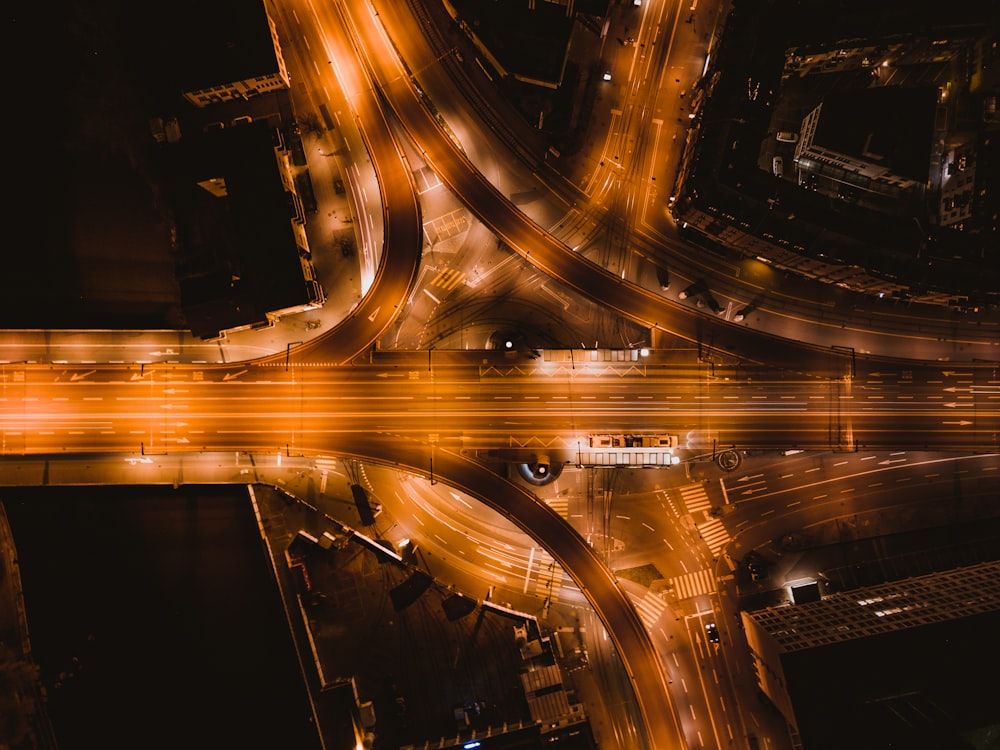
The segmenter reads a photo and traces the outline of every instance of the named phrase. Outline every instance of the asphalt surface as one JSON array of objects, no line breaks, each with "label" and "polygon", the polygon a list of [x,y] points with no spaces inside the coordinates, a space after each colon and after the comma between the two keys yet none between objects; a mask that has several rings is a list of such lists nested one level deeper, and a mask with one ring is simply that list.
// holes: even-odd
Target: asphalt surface
[{"label": "asphalt surface", "polygon": [[[20,600],[17,562],[13,557],[9,543],[0,544],[4,552],[0,560],[3,566],[0,570],[0,601],[4,602],[0,609],[0,640],[5,644],[20,643],[23,650],[28,650],[28,642]],[[330,264],[325,268],[326,277],[322,279],[330,297],[329,309],[319,314],[324,318],[324,326],[314,332],[298,334],[297,338],[319,335],[335,322],[335,318],[356,301],[356,291],[344,283],[343,263]],[[955,329],[974,324],[969,318],[943,309],[940,316],[941,325]],[[581,151],[578,156],[561,159],[559,168],[565,175],[572,175],[574,170],[585,168],[587,157],[585,151]],[[884,305],[851,295],[844,306],[849,307],[853,314],[863,316],[867,305],[881,309]],[[949,357],[954,351],[954,347],[942,340],[942,349]],[[346,201],[341,205],[333,205],[330,210],[347,210]],[[339,581],[333,581],[339,592],[346,583]],[[785,280],[789,288],[796,282]],[[323,264],[317,264],[320,271],[324,271]],[[328,246],[325,251],[329,252],[334,249]],[[803,294],[807,287],[803,284]],[[5,542],[10,540],[4,535]],[[474,59],[470,54],[467,59]]]}]

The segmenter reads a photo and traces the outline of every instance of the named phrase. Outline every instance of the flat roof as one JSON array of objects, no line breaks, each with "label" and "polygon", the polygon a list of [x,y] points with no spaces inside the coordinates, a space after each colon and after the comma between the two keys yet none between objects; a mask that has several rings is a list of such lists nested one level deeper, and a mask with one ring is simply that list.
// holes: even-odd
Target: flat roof
[{"label": "flat roof", "polygon": [[[265,6],[259,0],[249,3],[238,0],[215,0],[207,3],[196,0],[175,1],[158,7],[157,17],[162,14],[162,24],[170,30],[165,42],[173,52],[172,62],[181,91],[197,91],[232,82],[273,74],[279,69]],[[159,16],[151,23],[161,23]]]},{"label": "flat roof", "polygon": [[575,21],[573,14],[567,14],[567,7],[549,2],[534,3],[527,0],[499,3],[494,0],[453,0],[452,4],[461,18],[507,71],[518,77],[554,83],[561,83],[569,43]]},{"label": "flat roof", "polygon": [[900,176],[923,183],[928,180],[935,113],[938,93],[935,85],[913,88],[893,86],[857,90],[829,92],[824,98],[814,138],[817,145],[850,157],[881,166]]},{"label": "flat roof", "polygon": [[895,631],[970,617],[982,614],[1000,612],[1000,561],[993,561],[937,573],[889,582],[830,595],[819,601],[754,611],[749,614],[772,639],[782,653],[806,650],[837,643],[866,638]]},{"label": "flat roof", "polygon": [[[178,278],[182,292],[182,307],[194,334],[207,338],[230,328],[264,321],[266,313],[308,303],[310,298],[291,222],[295,214],[291,194],[283,187],[274,150],[274,131],[266,123],[256,122],[188,138],[179,143],[173,162],[176,168],[174,204],[181,246]],[[210,192],[201,185],[217,185],[217,192]]]}]

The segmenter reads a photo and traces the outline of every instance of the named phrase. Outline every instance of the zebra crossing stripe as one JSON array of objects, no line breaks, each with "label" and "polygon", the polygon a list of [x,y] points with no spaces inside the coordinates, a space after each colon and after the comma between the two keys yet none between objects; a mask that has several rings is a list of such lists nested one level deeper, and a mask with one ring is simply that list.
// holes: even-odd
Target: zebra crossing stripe
[{"label": "zebra crossing stripe", "polygon": [[643,623],[648,629],[652,629],[666,607],[666,603],[657,595],[647,592],[645,596],[641,599],[630,594],[629,597],[636,609]]},{"label": "zebra crossing stripe", "polygon": [[445,290],[450,290],[457,286],[464,277],[465,273],[456,269],[450,268],[444,270],[439,273],[432,283],[437,286]]},{"label": "zebra crossing stripe", "polygon": [[678,599],[687,599],[702,595],[715,593],[717,589],[715,580],[709,569],[703,569],[670,579],[670,583]]},{"label": "zebra crossing stripe", "polygon": [[730,537],[720,520],[714,518],[700,525],[696,525],[699,534],[706,543],[714,556],[723,547],[730,541]]},{"label": "zebra crossing stripe", "polygon": [[553,498],[545,500],[546,504],[566,520],[568,517],[568,510],[569,502],[567,498],[562,497],[560,498]]},{"label": "zebra crossing stripe", "polygon": [[550,603],[555,601],[562,582],[561,568],[548,553],[541,551],[537,556],[535,565],[538,572],[535,588],[536,596],[550,599]]},{"label": "zebra crossing stripe", "polygon": [[693,513],[702,510],[708,510],[711,506],[711,502],[702,484],[694,484],[678,488],[688,513]]},{"label": "zebra crossing stripe", "polygon": [[559,590],[561,586],[561,577],[553,576],[546,575],[539,577],[536,587],[536,595],[540,598],[548,598],[550,603],[554,603],[557,599]]}]

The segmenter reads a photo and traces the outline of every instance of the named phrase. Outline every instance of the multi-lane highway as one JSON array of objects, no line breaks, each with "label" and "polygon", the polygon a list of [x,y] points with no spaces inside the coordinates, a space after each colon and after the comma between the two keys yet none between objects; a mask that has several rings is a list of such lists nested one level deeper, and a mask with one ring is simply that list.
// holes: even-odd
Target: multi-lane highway
[{"label": "multi-lane highway", "polygon": [[707,366],[690,353],[651,352],[636,363],[566,365],[541,358],[512,364],[502,353],[414,352],[387,362],[318,367],[247,363],[223,367],[171,366],[95,366],[87,369],[56,366],[3,365],[2,369],[2,449],[6,455],[86,450],[161,451],[184,447],[203,450],[288,448],[290,452],[350,449],[351,436],[375,434],[471,452],[503,449],[536,441],[562,451],[569,463],[592,432],[667,432],[678,435],[686,455],[700,455],[731,447],[831,450],[902,448],[994,451],[998,446],[1000,389],[993,366],[966,365],[960,369],[936,365],[893,368],[861,361],[857,378],[800,376],[755,367]]},{"label": "multi-lane highway", "polygon": [[945,370],[938,366],[869,370],[861,363],[865,377],[792,377],[763,368],[712,367],[698,361],[695,353],[650,353],[642,363],[576,363],[510,360],[501,353],[413,353],[347,366],[309,366],[248,363],[226,367],[5,365],[0,373],[0,446],[13,472],[20,456],[68,455],[91,452],[158,455],[194,451],[248,451],[295,456],[347,455],[369,458],[439,478],[493,506],[540,541],[589,598],[614,639],[634,685],[654,748],[676,746],[681,730],[669,692],[666,669],[642,620],[597,551],[533,494],[501,478],[475,458],[481,453],[537,443],[568,463],[590,432],[664,430],[681,435],[681,457],[705,456],[721,448],[793,447],[839,450],[928,447],[995,452],[1000,428],[1000,387],[990,366]]},{"label": "multi-lane highway", "polygon": [[[1000,385],[994,364],[972,361],[987,358],[996,342],[969,339],[966,362],[931,363],[861,356],[846,349],[806,343],[747,329],[667,299],[631,280],[627,267],[628,223],[636,220],[638,162],[619,175],[610,163],[593,182],[616,208],[610,221],[592,207],[573,217],[576,227],[598,226],[617,260],[584,257],[515,205],[445,130],[398,53],[400,49],[370,6],[302,3],[281,11],[311,52],[316,92],[334,78],[365,141],[379,190],[383,237],[381,257],[369,294],[332,333],[253,361],[233,364],[109,365],[99,355],[90,365],[28,364],[30,354],[0,368],[0,450],[13,468],[21,457],[101,452],[158,455],[197,451],[248,451],[296,456],[346,455],[368,458],[436,477],[492,505],[539,540],[584,592],[609,630],[632,681],[652,748],[682,746],[684,732],[670,692],[667,671],[637,610],[596,551],[543,502],[475,460],[481,452],[530,461],[536,444],[570,464],[590,432],[651,431],[678,434],[682,458],[710,456],[725,448],[786,448],[846,451],[881,448],[994,452],[1000,445]],[[423,158],[484,225],[535,267],[644,326],[674,334],[686,347],[672,353],[657,351],[637,362],[613,366],[504,357],[502,353],[429,352],[359,358],[404,309],[420,264],[423,227],[411,169],[396,133],[403,129]],[[635,67],[638,82],[665,66],[667,43]],[[629,105],[622,132],[642,135],[651,117]],[[670,39],[652,23],[639,31],[640,39]],[[899,335],[870,331],[866,345]],[[635,147],[629,135],[608,145]],[[640,89],[626,89],[639,107]],[[650,159],[648,145],[635,151]]]}]

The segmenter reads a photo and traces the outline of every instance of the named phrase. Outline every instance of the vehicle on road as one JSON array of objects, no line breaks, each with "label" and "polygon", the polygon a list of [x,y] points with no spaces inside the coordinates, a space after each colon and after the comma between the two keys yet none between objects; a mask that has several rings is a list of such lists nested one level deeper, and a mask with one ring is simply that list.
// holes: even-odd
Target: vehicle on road
[{"label": "vehicle on road", "polygon": [[695,295],[705,287],[704,282],[699,280],[692,283],[680,292],[678,294],[678,299],[683,300]]},{"label": "vehicle on road", "polygon": [[751,311],[753,309],[748,305],[736,311],[732,318],[733,322],[742,322]]},{"label": "vehicle on road", "polygon": [[761,554],[755,550],[751,550],[745,557],[745,566],[750,576],[752,581],[758,581],[766,577],[768,572],[767,562]]},{"label": "vehicle on road", "polygon": [[706,628],[706,633],[709,641],[715,644],[720,644],[720,638],[719,633],[715,623],[710,623],[705,626]]},{"label": "vehicle on road", "polygon": [[594,434],[589,436],[589,446],[595,448],[676,448],[679,442],[677,435],[661,434]]},{"label": "vehicle on road", "polygon": [[706,291],[701,296],[701,301],[714,313],[718,315],[724,313],[725,308],[721,306],[711,293]]}]

